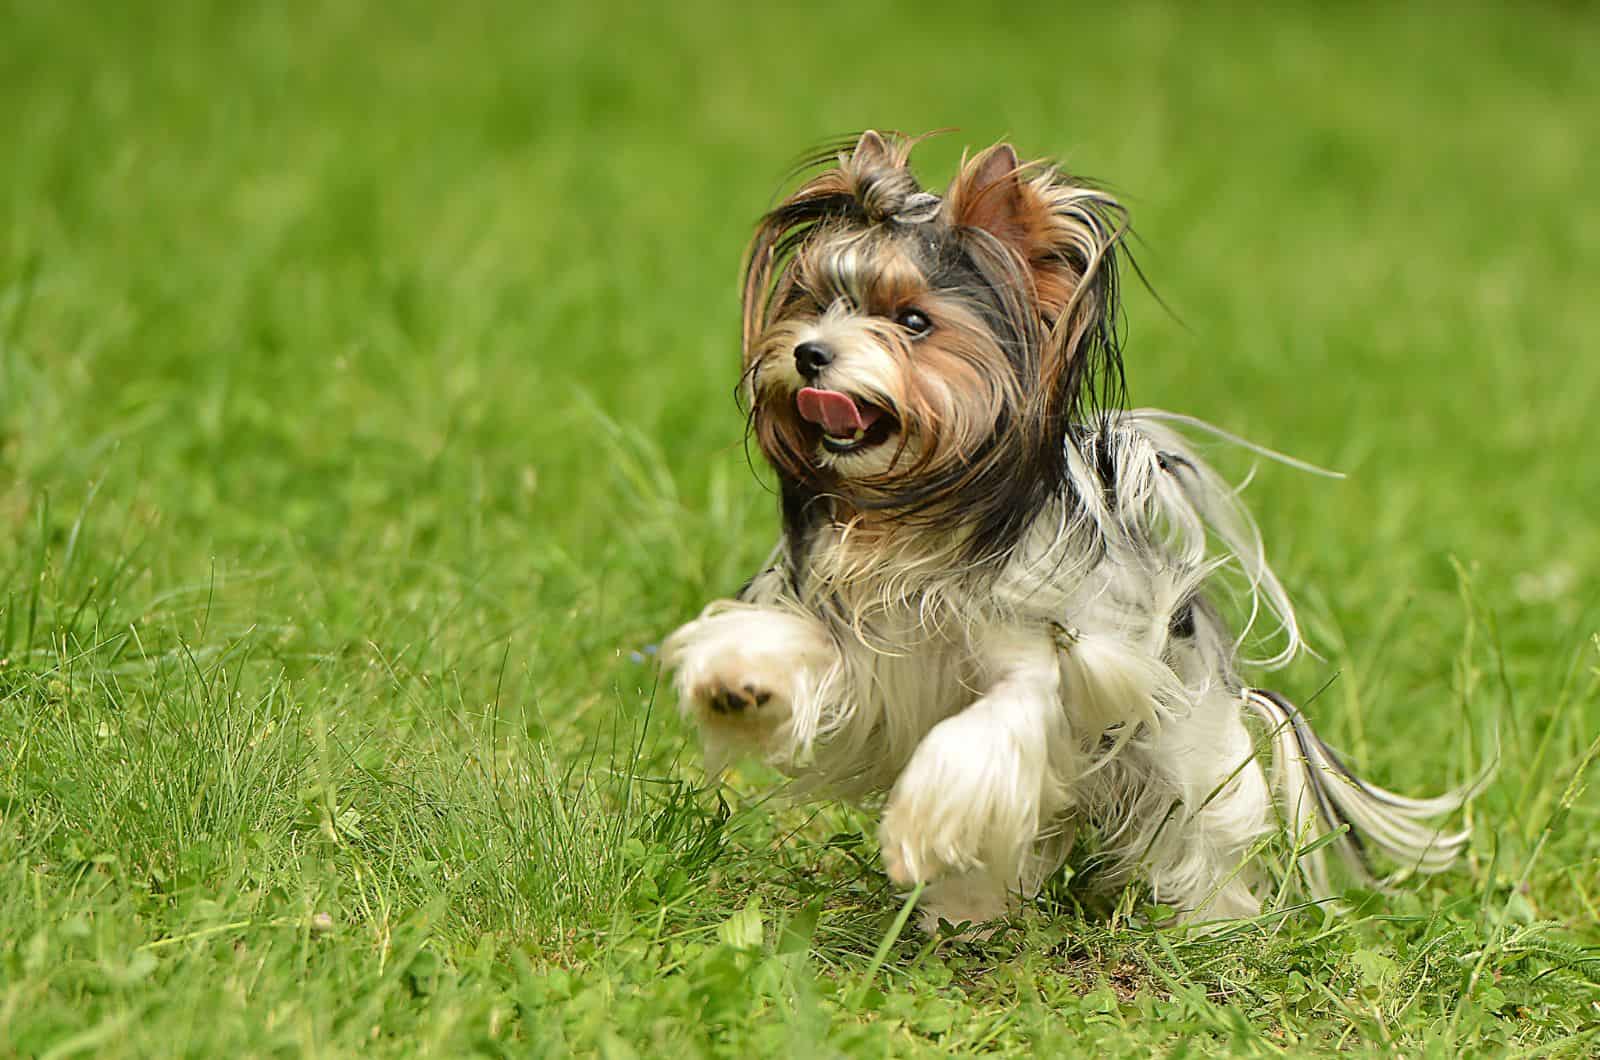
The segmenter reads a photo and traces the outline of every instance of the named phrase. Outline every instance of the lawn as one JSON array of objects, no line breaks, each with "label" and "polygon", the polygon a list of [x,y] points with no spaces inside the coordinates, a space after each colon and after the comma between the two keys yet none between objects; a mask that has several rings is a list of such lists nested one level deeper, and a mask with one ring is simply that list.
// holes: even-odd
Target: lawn
[{"label": "lawn", "polygon": [[[805,7],[364,3],[0,3],[0,1056],[495,1055],[1163,1054],[1592,1055],[1600,1045],[1600,811],[1589,762],[1600,717],[1600,467],[1591,437],[1600,390],[1600,199],[1594,188],[1600,21],[1581,5],[1273,8],[1250,17],[1177,4],[1118,7],[812,4]],[[1469,815],[1477,836],[1462,871],[1322,909],[1280,900],[1266,918],[1201,938],[1166,929],[1138,892],[1095,899],[1066,881],[984,945],[897,931],[900,898],[881,876],[870,813],[778,801],[759,766],[709,780],[647,649],[707,599],[734,590],[771,547],[777,504],[747,461],[735,402],[738,255],[791,159],[810,144],[862,127],[959,130],[926,144],[921,165],[941,181],[963,148],[1004,137],[1111,183],[1130,203],[1150,284],[1128,297],[1128,367],[1133,402],[1177,408],[1350,476],[1337,482],[1263,465],[1247,494],[1319,652],[1278,677],[1330,737],[1381,783],[1415,793],[1460,781],[1500,745],[1500,773]],[[1242,479],[1250,459],[1220,450],[1215,459]]]}]

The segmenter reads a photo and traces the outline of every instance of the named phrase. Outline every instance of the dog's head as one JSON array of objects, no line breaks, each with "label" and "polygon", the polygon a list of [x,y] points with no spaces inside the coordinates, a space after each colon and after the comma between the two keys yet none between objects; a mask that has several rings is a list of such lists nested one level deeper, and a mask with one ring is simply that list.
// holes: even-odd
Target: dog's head
[{"label": "dog's head", "polygon": [[1044,162],[1021,163],[1010,144],[998,144],[966,160],[942,197],[923,191],[907,165],[914,140],[867,131],[851,147],[825,157],[826,167],[764,217],[749,250],[744,287],[744,395],[754,436],[792,494],[838,498],[852,511],[905,522],[927,515],[948,528],[953,515],[966,525],[976,551],[1003,544],[1062,481],[1070,424],[1090,406],[1117,398],[1122,378],[1117,345],[1117,252],[1126,228],[1123,210],[1109,195]]}]

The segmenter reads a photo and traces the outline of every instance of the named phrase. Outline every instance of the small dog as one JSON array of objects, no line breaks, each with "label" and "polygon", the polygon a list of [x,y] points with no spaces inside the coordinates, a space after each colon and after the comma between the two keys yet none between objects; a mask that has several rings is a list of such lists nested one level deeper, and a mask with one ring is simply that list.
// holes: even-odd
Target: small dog
[{"label": "small dog", "polygon": [[[907,166],[914,140],[870,132],[812,161],[821,171],[764,217],[750,247],[743,283],[743,400],[751,432],[780,480],[783,534],[770,562],[734,599],[715,601],[663,644],[685,713],[698,723],[711,765],[753,751],[812,792],[884,803],[880,836],[887,875],[899,885],[923,884],[922,925],[984,923],[1012,911],[1062,866],[1078,833],[1092,828],[1105,883],[1138,878],[1189,921],[1257,915],[1266,874],[1255,855],[1276,827],[1294,843],[1289,859],[1314,897],[1330,897],[1329,850],[1365,879],[1372,846],[1409,871],[1436,873],[1451,864],[1470,836],[1439,831],[1427,822],[1459,809],[1485,778],[1433,799],[1403,798],[1358,778],[1282,696],[1244,684],[1237,671],[1239,644],[1214,600],[1232,584],[1251,618],[1264,607],[1278,622],[1283,649],[1257,665],[1283,665],[1302,647],[1293,609],[1236,494],[1174,429],[1200,421],[1153,410],[1122,411],[1117,262],[1128,230],[1125,211],[1109,194],[1045,161],[1023,164],[1005,143],[967,159],[941,198],[922,189]],[[1262,722],[1271,774],[1261,766],[1248,720]]]}]

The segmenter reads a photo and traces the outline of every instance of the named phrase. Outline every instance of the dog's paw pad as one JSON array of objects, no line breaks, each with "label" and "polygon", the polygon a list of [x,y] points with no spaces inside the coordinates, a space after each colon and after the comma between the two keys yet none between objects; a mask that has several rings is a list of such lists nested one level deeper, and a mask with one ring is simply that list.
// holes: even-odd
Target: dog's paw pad
[{"label": "dog's paw pad", "polygon": [[737,688],[726,686],[716,686],[706,692],[704,698],[712,712],[722,715],[735,715],[764,706],[771,700],[771,693],[756,685],[747,683]]}]

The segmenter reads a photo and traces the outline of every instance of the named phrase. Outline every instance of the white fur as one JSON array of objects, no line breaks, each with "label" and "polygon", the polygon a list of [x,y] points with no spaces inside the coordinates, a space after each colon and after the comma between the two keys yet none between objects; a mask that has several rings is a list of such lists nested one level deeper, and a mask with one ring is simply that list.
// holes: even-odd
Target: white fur
[{"label": "white fur", "polygon": [[[1259,535],[1235,494],[1155,411],[1118,414],[1084,448],[1066,447],[1074,494],[1043,513],[1002,570],[979,577],[939,549],[856,548],[845,526],[821,530],[797,573],[784,552],[736,601],[718,601],[668,639],[662,656],[714,759],[742,749],[764,757],[810,790],[884,802],[881,836],[886,870],[898,884],[924,882],[923,923],[985,921],[1007,912],[1058,869],[1083,826],[1097,830],[1104,880],[1137,878],[1190,919],[1248,916],[1258,912],[1261,876],[1252,849],[1277,826],[1302,845],[1325,834],[1342,818],[1409,870],[1428,872],[1446,868],[1466,841],[1465,833],[1440,835],[1423,822],[1459,808],[1474,784],[1432,800],[1407,800],[1349,777],[1287,704],[1243,686],[1234,664],[1238,643],[1198,592],[1214,592],[1230,572],[1250,618],[1263,609],[1275,619],[1281,646],[1261,662],[1281,665],[1302,646],[1292,604],[1265,559]],[[1301,876],[1315,897],[1333,894],[1324,856],[1330,846],[1363,872],[1351,835],[1301,857]],[[718,689],[748,687],[768,693],[762,707],[733,714],[710,709]],[[1115,495],[1108,499],[1092,463],[1099,443],[1113,445]],[[1265,722],[1273,775],[1262,770],[1247,717]],[[1175,636],[1168,624],[1189,601],[1193,633]]]}]

